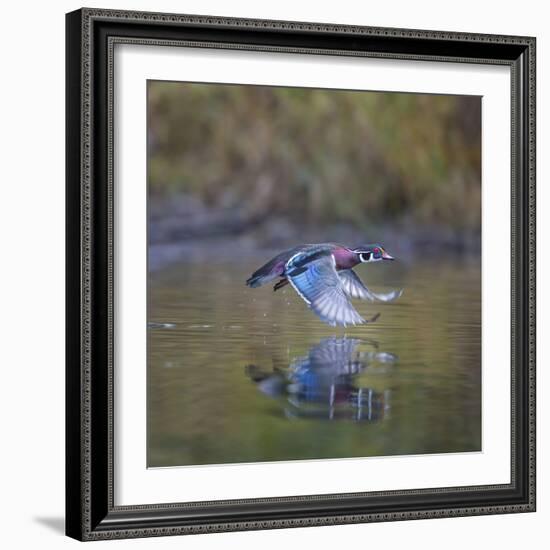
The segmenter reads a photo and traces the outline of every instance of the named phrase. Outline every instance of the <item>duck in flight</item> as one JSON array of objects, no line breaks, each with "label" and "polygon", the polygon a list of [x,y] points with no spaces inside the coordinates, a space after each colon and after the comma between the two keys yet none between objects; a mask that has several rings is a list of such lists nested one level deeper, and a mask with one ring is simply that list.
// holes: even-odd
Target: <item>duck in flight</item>
[{"label": "duck in flight", "polygon": [[253,273],[246,283],[249,287],[255,288],[279,278],[274,287],[275,291],[290,283],[293,288],[321,320],[333,326],[339,325],[344,326],[368,323],[355,309],[349,299],[355,298],[373,301],[392,302],[401,296],[403,290],[396,290],[386,293],[376,293],[367,288],[352,268],[361,263],[371,263],[386,260],[394,260],[380,244],[363,245],[353,249],[334,243],[321,244],[305,244],[280,253]]}]

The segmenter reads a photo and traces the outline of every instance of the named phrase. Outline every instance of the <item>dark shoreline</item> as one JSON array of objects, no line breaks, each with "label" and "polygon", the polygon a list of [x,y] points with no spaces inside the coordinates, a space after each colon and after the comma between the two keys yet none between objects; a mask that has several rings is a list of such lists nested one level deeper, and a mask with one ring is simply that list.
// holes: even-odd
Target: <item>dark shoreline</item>
[{"label": "dark shoreline", "polygon": [[208,261],[226,261],[236,258],[266,256],[293,246],[299,243],[322,242],[338,242],[351,246],[367,243],[377,242],[381,243],[398,258],[411,261],[419,258],[448,257],[473,259],[481,253],[481,236],[477,234],[457,234],[443,227],[415,228],[373,226],[364,232],[352,226],[334,225],[319,228],[304,226],[298,227],[282,219],[272,219],[263,223],[250,224],[236,230],[236,226],[223,227],[215,224],[203,227],[204,231],[190,225],[183,221],[171,220],[167,226],[166,222],[149,221],[148,261],[149,271],[157,271],[176,263]]}]

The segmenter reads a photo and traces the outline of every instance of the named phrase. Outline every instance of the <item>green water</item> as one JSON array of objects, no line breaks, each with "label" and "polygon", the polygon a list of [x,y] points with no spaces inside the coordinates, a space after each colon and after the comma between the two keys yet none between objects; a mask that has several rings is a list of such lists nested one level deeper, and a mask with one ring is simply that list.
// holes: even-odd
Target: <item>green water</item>
[{"label": "green water", "polygon": [[373,290],[403,286],[405,294],[393,305],[353,301],[364,318],[380,312],[376,323],[344,329],[323,325],[289,286],[275,293],[269,286],[249,290],[243,282],[268,257],[262,256],[244,262],[183,263],[150,275],[149,287],[148,374],[148,466],[162,466],[477,451],[481,450],[481,335],[480,270],[478,264],[459,259],[416,263],[396,262],[356,267],[356,271]]}]

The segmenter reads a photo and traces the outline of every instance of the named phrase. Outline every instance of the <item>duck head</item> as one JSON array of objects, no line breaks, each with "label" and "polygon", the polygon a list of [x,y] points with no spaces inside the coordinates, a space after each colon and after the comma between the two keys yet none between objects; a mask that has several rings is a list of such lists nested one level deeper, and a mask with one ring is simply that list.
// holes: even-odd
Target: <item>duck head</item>
[{"label": "duck head", "polygon": [[355,248],[353,251],[357,256],[359,262],[364,263],[368,263],[380,261],[385,260],[394,260],[395,258],[388,254],[384,248],[379,244],[369,244],[367,245],[363,245]]}]

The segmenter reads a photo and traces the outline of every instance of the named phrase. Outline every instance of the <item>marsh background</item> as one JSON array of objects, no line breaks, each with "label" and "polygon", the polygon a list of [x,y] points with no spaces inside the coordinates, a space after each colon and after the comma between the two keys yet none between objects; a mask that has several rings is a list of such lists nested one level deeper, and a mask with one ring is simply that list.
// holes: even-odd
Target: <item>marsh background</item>
[{"label": "marsh background", "polygon": [[[158,466],[466,451],[481,450],[481,101],[479,97],[344,91],[149,81],[148,86],[148,260],[149,264],[148,343],[148,466]],[[279,251],[301,242],[335,241],[350,245],[379,241],[400,261],[356,268],[357,273],[373,288],[404,287],[406,292],[394,305],[354,303],[361,314],[382,313],[376,324],[339,330],[322,324],[290,288],[275,293],[268,287],[249,289],[243,284],[249,274]]]}]

